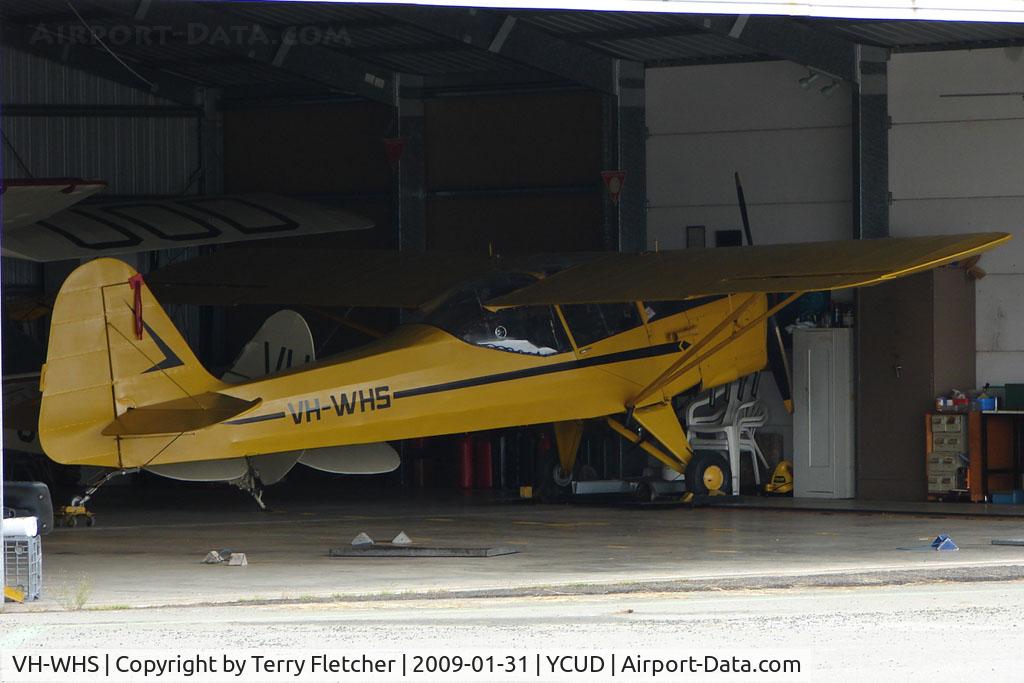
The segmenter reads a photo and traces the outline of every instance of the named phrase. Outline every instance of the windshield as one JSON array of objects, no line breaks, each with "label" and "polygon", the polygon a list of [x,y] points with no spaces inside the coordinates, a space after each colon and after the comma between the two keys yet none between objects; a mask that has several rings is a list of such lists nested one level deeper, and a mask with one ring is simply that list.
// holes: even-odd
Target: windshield
[{"label": "windshield", "polygon": [[537,280],[534,276],[517,273],[501,273],[486,276],[467,282],[420,309],[414,321],[438,327],[471,344],[508,352],[545,356],[567,351],[571,348],[552,306],[508,308],[493,313],[483,307],[484,302],[519,289]]}]

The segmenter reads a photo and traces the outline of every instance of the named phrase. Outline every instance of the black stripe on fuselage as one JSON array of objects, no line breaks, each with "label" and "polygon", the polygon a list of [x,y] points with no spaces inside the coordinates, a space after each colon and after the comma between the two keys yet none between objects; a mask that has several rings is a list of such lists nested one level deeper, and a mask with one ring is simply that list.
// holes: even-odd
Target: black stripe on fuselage
[{"label": "black stripe on fuselage", "polygon": [[689,346],[685,341],[682,345],[674,342],[588,358],[566,361],[545,366],[493,374],[411,389],[395,391],[393,397],[397,399],[417,396],[537,376],[578,369],[677,353]]},{"label": "black stripe on fuselage", "polygon": [[280,412],[256,416],[227,421],[224,423],[234,425],[255,423],[265,421],[283,418],[287,414],[283,411]]}]

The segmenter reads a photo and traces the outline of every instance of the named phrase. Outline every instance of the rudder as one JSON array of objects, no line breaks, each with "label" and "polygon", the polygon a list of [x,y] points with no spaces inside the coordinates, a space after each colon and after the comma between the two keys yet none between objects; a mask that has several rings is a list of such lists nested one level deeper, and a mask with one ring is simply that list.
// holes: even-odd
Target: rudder
[{"label": "rudder", "polygon": [[100,258],[84,264],[70,274],[57,296],[52,313],[47,357],[40,380],[42,399],[39,422],[39,435],[43,449],[51,459],[64,464],[86,464],[114,467],[121,465],[118,438],[101,435],[101,431],[127,409],[212,392],[224,386],[205,370],[141,278],[136,279],[138,292],[132,283],[137,271],[118,259]]}]

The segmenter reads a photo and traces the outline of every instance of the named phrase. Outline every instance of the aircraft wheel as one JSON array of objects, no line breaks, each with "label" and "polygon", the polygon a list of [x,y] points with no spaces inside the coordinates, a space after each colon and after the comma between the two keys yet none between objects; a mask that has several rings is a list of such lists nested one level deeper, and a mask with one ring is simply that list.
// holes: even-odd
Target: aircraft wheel
[{"label": "aircraft wheel", "polygon": [[572,475],[563,472],[557,456],[552,455],[542,459],[538,468],[535,486],[539,498],[544,502],[557,502],[564,499],[570,495]]},{"label": "aircraft wheel", "polygon": [[563,471],[560,463],[556,462],[553,467],[552,472],[552,480],[555,485],[560,488],[567,488],[570,486],[572,479],[572,473]]},{"label": "aircraft wheel", "polygon": [[695,494],[706,494],[717,490],[728,495],[731,491],[731,473],[727,460],[721,454],[711,451],[697,451],[686,468],[685,477],[687,490]]}]

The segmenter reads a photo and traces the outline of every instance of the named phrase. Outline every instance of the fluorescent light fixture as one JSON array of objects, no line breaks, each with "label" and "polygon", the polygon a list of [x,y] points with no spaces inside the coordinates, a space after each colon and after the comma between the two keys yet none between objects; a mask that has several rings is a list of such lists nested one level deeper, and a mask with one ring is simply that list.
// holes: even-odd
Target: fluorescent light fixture
[{"label": "fluorescent light fixture", "polygon": [[831,83],[825,86],[820,89],[821,94],[827,98],[829,98],[833,95],[839,84],[835,79]]},{"label": "fluorescent light fixture", "polygon": [[801,88],[807,91],[815,81],[819,78],[819,74],[810,70],[809,70],[807,76],[800,78],[798,82]]},{"label": "fluorescent light fixture", "polygon": [[[1024,2],[1020,0],[825,0],[818,2],[811,0],[796,0],[789,2],[774,0],[748,0],[731,2],[727,0],[453,0],[443,1],[418,0],[399,4],[430,5],[479,8],[528,9],[549,9],[707,14],[752,15],[750,14],[867,19],[931,20],[1024,23]],[[396,4],[395,0],[366,0],[372,4]],[[348,2],[351,0],[321,0],[327,2]],[[284,2],[297,0],[270,0]]]}]

